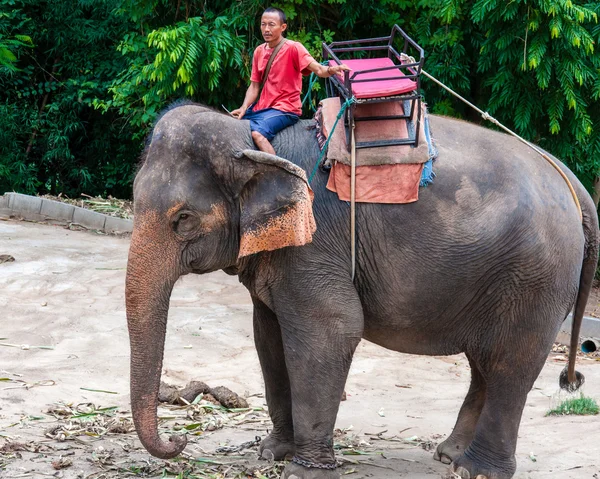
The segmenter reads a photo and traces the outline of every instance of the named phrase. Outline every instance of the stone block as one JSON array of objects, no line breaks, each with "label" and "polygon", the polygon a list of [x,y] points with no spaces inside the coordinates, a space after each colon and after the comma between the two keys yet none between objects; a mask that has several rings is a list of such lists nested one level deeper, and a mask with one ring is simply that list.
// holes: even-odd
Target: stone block
[{"label": "stone block", "polygon": [[12,206],[12,201],[16,193],[12,192],[6,192],[3,196],[7,198],[7,208],[9,208],[9,210]]},{"label": "stone block", "polygon": [[131,232],[133,227],[133,221],[128,219],[124,219],[115,217],[107,216],[105,223],[104,228],[106,232]]},{"label": "stone block", "polygon": [[102,214],[93,211],[78,207],[75,207],[72,222],[80,225],[86,228],[90,229],[103,230],[106,218],[106,216]]},{"label": "stone block", "polygon": [[9,201],[10,195],[6,194],[2,196],[0,196],[0,210],[9,209]]},{"label": "stone block", "polygon": [[38,197],[30,196],[17,193],[11,193],[9,201],[10,207],[15,213],[17,215],[29,219],[28,214],[32,214],[39,215],[41,210],[42,203],[42,199]]},{"label": "stone block", "polygon": [[75,206],[68,204],[46,199],[42,199],[42,203],[41,210],[40,214],[50,219],[59,220],[70,222],[72,221],[75,208]]}]

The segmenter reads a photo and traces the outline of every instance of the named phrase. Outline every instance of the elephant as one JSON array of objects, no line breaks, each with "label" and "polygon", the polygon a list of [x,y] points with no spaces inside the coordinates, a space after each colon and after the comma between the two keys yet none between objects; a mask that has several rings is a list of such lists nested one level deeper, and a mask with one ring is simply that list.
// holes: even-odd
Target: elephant
[{"label": "elephant", "polygon": [[252,298],[254,338],[265,385],[265,395],[273,427],[258,449],[262,459],[289,460],[281,477],[296,479],[331,479],[340,477],[333,449],[334,424],[355,348],[362,338],[392,350],[417,355],[465,354],[471,367],[471,384],[451,435],[437,447],[434,458],[450,465],[457,478],[509,479],[515,474],[517,436],[526,397],[543,366],[563,321],[574,307],[572,343],[568,366],[561,375],[561,386],[576,389],[584,379],[574,368],[579,330],[597,264],[599,236],[595,204],[577,178],[556,159],[557,165],[571,182],[581,213],[565,179],[543,157],[511,136],[453,118],[429,116],[439,155],[434,183],[420,190],[418,202],[402,205],[363,203],[356,204],[356,272],[351,275],[350,205],[325,188],[328,172],[319,168],[309,186],[306,174],[314,169],[320,153],[312,120],[302,120],[278,134],[273,143],[277,156],[255,150],[248,124],[199,104],[185,103],[172,106],[155,122],[134,181],[134,220],[126,276],[126,309],[131,351],[130,378],[132,414],[139,439],[150,454],[160,458],[174,458],[187,444],[182,434],[161,440],[157,428],[157,406],[170,294],[179,276],[222,270],[239,278]]}]

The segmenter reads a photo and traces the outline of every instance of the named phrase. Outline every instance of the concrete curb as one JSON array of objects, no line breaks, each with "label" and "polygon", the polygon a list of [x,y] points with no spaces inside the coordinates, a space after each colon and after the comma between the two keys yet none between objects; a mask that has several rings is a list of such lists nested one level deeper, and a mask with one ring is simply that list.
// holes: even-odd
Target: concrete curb
[{"label": "concrete curb", "polygon": [[101,231],[107,233],[124,233],[131,232],[133,228],[133,221],[131,220],[113,217],[87,209],[43,198],[16,193],[6,192],[0,199],[0,217],[9,218],[18,218],[30,221],[48,222],[78,225],[88,229]]},{"label": "concrete curb", "polygon": [[[582,323],[580,337],[580,341],[590,338],[600,338],[600,319],[588,316],[584,316]],[[572,313],[570,313],[562,325],[557,338],[558,342],[568,345],[571,337],[572,319]]]}]

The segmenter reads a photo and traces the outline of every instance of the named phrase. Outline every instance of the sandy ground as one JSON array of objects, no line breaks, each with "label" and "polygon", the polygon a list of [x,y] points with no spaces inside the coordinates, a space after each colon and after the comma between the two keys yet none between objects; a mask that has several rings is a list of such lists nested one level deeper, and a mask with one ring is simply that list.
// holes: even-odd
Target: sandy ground
[{"label": "sandy ground", "polygon": [[[255,447],[226,455],[216,453],[217,446],[235,446],[265,434],[270,424],[264,411],[263,385],[258,360],[253,346],[250,297],[236,278],[220,273],[182,278],[175,287],[171,303],[163,376],[164,381],[181,386],[196,378],[212,386],[223,385],[245,397],[256,410],[212,413],[200,405],[160,410],[163,430],[187,426],[191,434],[183,460],[166,462],[152,458],[142,448],[130,428],[128,382],[128,342],[124,303],[124,280],[129,240],[59,227],[0,220],[0,254],[12,254],[16,261],[0,264],[0,414],[0,478],[52,476],[67,478],[177,477],[242,477],[246,475],[276,477],[277,468],[256,459]],[[432,448],[450,433],[469,382],[469,365],[463,356],[437,358],[403,355],[363,342],[357,350],[337,422],[339,457],[345,463],[342,472],[356,478],[404,477],[414,479],[439,478],[447,475],[447,467],[432,459]],[[557,378],[564,365],[563,356],[552,354],[527,401],[517,446],[518,478],[600,478],[600,417],[544,417],[547,410],[558,402]],[[600,361],[581,359],[578,368],[587,378],[585,394],[600,399]],[[92,414],[77,418],[78,412]]]}]

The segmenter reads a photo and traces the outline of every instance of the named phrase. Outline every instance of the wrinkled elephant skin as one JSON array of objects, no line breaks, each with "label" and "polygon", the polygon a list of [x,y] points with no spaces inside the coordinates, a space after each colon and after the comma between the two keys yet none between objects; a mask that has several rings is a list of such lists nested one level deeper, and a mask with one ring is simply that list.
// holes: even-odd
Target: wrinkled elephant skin
[{"label": "wrinkled elephant skin", "polygon": [[[419,202],[403,205],[357,204],[357,276],[351,280],[349,206],[326,189],[327,172],[319,171],[309,189],[304,172],[311,172],[320,152],[309,121],[284,130],[273,142],[278,157],[254,151],[248,124],[198,105],[187,104],[171,108],[156,124],[134,184],[135,220],[127,273],[126,296],[131,349],[131,391],[133,415],[139,437],[150,453],[161,458],[175,457],[186,445],[181,435],[164,442],[158,435],[156,412],[169,300],[173,285],[181,275],[222,270],[237,275],[252,295],[254,331],[273,428],[259,451],[264,458],[280,460],[293,456],[282,477],[325,479],[338,477],[333,448],[333,427],[354,351],[361,337],[395,351],[428,355],[466,354],[472,369],[471,385],[451,435],[438,448],[434,458],[450,464],[456,476],[508,479],[515,473],[517,434],[527,395],[539,373],[563,320],[575,304],[573,337],[575,342],[596,266],[598,250],[598,226],[594,203],[573,174],[561,165],[576,190],[583,212],[583,224],[566,182],[541,156],[509,136],[453,119],[434,117],[430,118],[440,155],[435,165],[437,176],[434,184],[421,189]],[[574,374],[574,349],[562,384],[575,387],[582,381]]]}]

